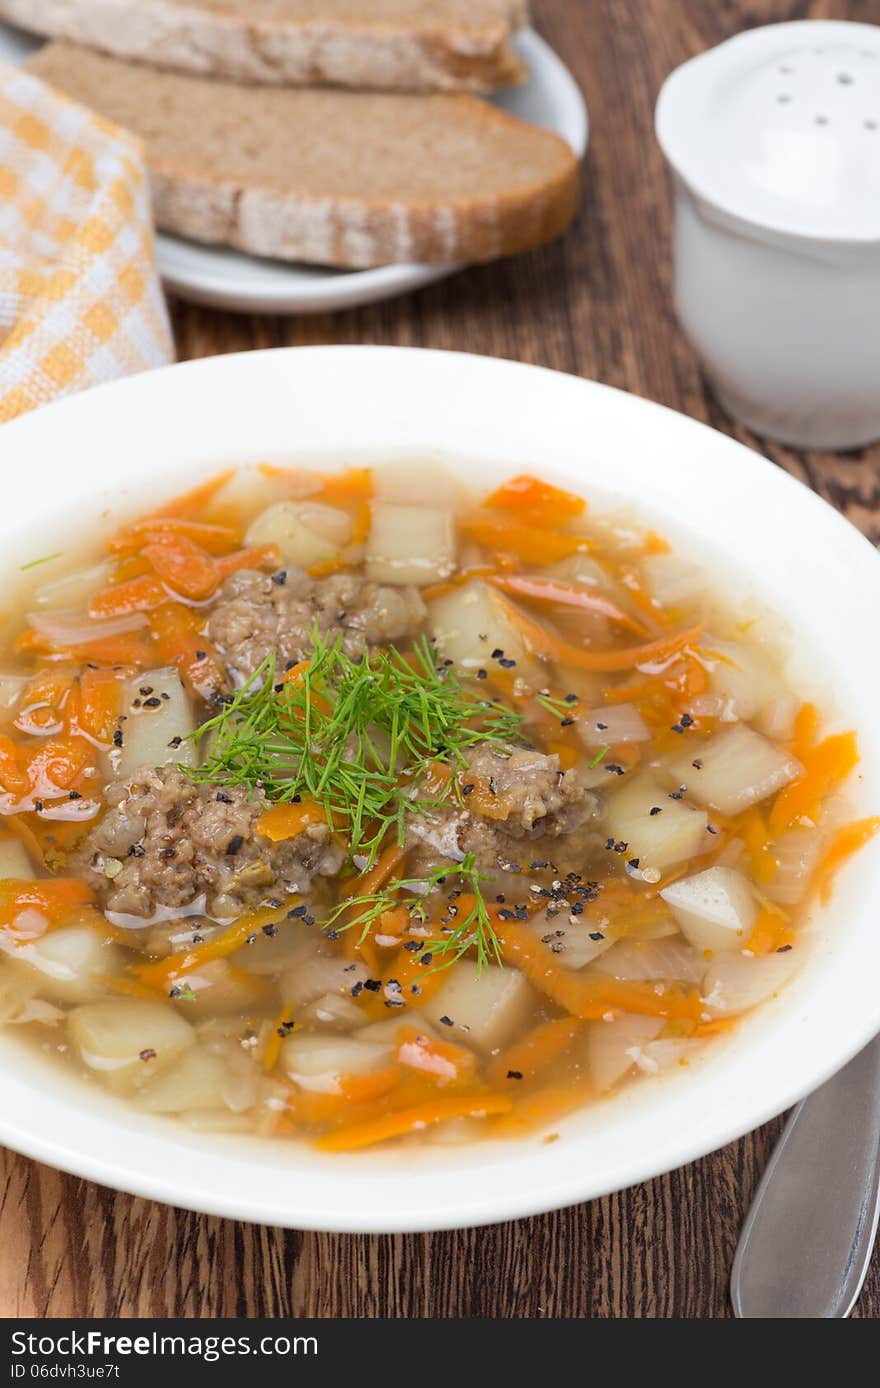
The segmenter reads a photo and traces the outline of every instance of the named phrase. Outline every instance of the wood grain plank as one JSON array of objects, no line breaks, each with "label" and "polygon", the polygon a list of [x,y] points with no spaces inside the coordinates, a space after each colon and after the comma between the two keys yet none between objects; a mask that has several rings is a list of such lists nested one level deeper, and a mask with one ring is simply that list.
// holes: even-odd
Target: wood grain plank
[{"label": "wood grain plank", "polygon": [[[253,1227],[202,1217],[108,1191],[0,1152],[0,1315],[166,1315],[627,1318],[728,1316],[727,1281],[742,1217],[781,1125],[780,1120],[678,1172],[580,1207],[480,1230],[397,1237],[341,1237]],[[797,18],[878,19],[876,0],[559,0],[533,0],[539,26],[571,67],[588,96],[592,129],[581,211],[563,241],[510,261],[471,269],[411,296],[347,313],[288,319],[235,316],[181,304],[173,306],[179,354],[183,358],[277,346],[335,342],[437,347],[514,358],[591,377],[670,405],[757,447],[840,509],[873,541],[880,541],[880,447],[845,455],[799,452],[761,443],[727,419],[707,390],[693,354],[676,327],[671,299],[668,186],[652,132],[654,100],[665,76],[678,62],[748,26]],[[858,1314],[880,1317],[880,1260],[875,1259]]]}]

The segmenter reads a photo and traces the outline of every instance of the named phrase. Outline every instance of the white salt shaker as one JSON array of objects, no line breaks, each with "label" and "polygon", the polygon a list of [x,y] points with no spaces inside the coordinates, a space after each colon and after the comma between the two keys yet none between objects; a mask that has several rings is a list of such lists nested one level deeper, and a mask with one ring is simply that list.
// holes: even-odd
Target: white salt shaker
[{"label": "white salt shaker", "polygon": [[662,87],[656,111],[656,134],[673,173],[675,196],[675,295],[679,317],[724,408],[755,432],[800,447],[848,449],[880,438],[880,27],[846,22],[805,21],[772,25],[741,34],[677,68]]}]

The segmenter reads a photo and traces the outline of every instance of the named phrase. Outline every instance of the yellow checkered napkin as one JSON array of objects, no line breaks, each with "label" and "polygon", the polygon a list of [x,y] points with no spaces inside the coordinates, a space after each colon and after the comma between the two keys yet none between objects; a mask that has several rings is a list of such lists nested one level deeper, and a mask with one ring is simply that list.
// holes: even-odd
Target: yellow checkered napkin
[{"label": "yellow checkered napkin", "polygon": [[155,265],[149,193],[140,147],[132,136],[66,99],[27,73],[0,63],[0,423],[50,400],[122,375],[164,364],[173,359],[173,342]]}]

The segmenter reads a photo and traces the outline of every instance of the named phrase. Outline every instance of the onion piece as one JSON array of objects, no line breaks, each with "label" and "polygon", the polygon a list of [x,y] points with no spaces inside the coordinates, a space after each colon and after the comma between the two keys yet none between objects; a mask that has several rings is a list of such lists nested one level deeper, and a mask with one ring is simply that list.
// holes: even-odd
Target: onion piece
[{"label": "onion piece", "polygon": [[[744,724],[739,723],[700,744],[698,756],[690,745],[685,753],[668,764],[666,774],[670,783],[685,785],[688,797],[702,805],[715,807],[723,813],[733,815],[772,795],[803,772],[802,764],[793,756]],[[694,767],[694,759],[700,760],[699,768]]]},{"label": "onion piece", "polygon": [[714,1014],[723,1015],[745,1011],[775,996],[801,966],[801,957],[795,950],[755,957],[750,957],[738,952],[721,953],[712,963],[703,980],[702,990],[705,1007]]},{"label": "onion piece", "polygon": [[664,1025],[662,1019],[623,1013],[608,1021],[589,1023],[586,1041],[586,1057],[591,1079],[599,1093],[607,1092],[635,1067],[646,1046],[657,1038]]},{"label": "onion piece", "polygon": [[675,981],[699,984],[706,973],[706,959],[678,936],[657,940],[640,940],[627,938],[614,943],[612,948],[595,960],[593,966],[598,972],[625,981],[648,981],[652,980]]},{"label": "onion piece", "polygon": [[136,612],[113,618],[95,620],[82,613],[49,615],[45,613],[28,613],[28,622],[39,635],[54,645],[62,647],[73,647],[111,638],[143,628],[148,622],[146,613]]},{"label": "onion piece", "polygon": [[797,826],[783,833],[773,846],[772,855],[776,862],[776,871],[772,880],[762,888],[769,899],[783,905],[795,905],[800,902],[808,888],[825,844],[825,836],[818,830]]},{"label": "onion piece", "polygon": [[590,748],[604,745],[613,746],[623,743],[638,743],[651,740],[651,733],[634,704],[620,704],[591,710],[589,717],[577,721],[577,729],[584,743]]}]

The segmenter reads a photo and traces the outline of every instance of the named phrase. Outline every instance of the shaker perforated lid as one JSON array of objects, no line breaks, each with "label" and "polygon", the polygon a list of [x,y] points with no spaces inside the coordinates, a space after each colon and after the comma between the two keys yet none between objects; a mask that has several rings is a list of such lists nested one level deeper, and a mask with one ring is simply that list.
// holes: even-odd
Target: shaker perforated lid
[{"label": "shaker perforated lid", "polygon": [[880,26],[830,21],[800,21],[750,30],[683,64],[671,74],[661,90],[656,113],[656,134],[669,163],[698,196],[721,210],[756,226],[798,236],[848,241],[880,240]]}]

